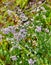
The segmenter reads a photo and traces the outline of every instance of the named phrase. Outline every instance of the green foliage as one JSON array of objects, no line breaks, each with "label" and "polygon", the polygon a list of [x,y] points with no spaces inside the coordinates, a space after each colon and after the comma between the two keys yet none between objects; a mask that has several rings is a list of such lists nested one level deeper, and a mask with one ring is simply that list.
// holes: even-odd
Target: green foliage
[{"label": "green foliage", "polygon": [[28,0],[18,0],[20,1],[16,0],[16,4],[19,5],[20,5],[21,8],[23,8],[28,4]]},{"label": "green foliage", "polygon": [[[22,13],[26,15],[27,18],[28,16],[28,19],[26,23],[23,23],[22,21],[21,18],[19,18],[21,14],[17,10],[17,12],[14,11],[17,9],[11,11],[10,8],[7,8],[6,4],[3,8],[3,6],[1,7],[0,18],[0,65],[29,65],[29,64],[28,60],[31,59],[35,60],[36,62],[32,65],[51,65],[51,9],[48,5],[47,7],[47,4],[42,4],[44,5],[40,6],[40,10],[38,12],[37,9],[34,13],[34,11],[32,12],[32,8],[27,9],[26,11],[26,9],[22,10],[21,8],[21,12]],[[20,5],[20,7],[23,8],[27,5],[28,1],[29,0],[16,0],[15,6],[16,5]],[[26,38],[22,38],[22,36],[20,36],[24,33],[25,33],[24,29],[25,30],[26,28],[26,34],[27,33],[25,37]],[[16,22],[20,21],[18,26],[18,24],[15,24],[15,20]],[[21,32],[23,28],[23,30],[22,34],[20,31],[21,29]],[[24,13],[22,12],[23,10],[24,12]],[[14,58],[12,57],[13,55],[14,57]],[[1,25],[4,24],[3,26]],[[16,13],[18,12],[18,13],[18,14]],[[20,23],[21,22],[22,22],[21,24]],[[18,37],[18,41],[17,39]],[[16,55],[16,59],[15,57]],[[34,10],[34,7],[33,9]],[[42,8],[44,9],[41,9]]]}]

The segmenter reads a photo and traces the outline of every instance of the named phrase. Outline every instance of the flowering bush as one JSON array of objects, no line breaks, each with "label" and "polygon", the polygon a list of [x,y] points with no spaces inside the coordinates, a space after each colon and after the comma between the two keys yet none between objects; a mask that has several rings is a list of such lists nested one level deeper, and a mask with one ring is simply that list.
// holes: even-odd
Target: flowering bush
[{"label": "flowering bush", "polygon": [[[25,65],[51,65],[51,8],[49,7],[50,5],[45,3],[36,7],[35,8],[33,4],[32,7],[27,8],[29,9],[24,8],[26,9],[22,9],[19,7],[14,5],[13,8],[12,10],[12,8],[10,9],[11,6],[9,5],[7,6],[8,3],[5,3],[4,7],[2,3],[2,5],[0,9],[0,65],[22,65],[20,64]],[[20,5],[22,8],[25,4],[23,0],[20,0],[22,3],[19,2],[18,4],[20,3]],[[26,0],[25,0],[26,2],[28,1]],[[17,0],[15,0],[17,1],[19,0]]]}]

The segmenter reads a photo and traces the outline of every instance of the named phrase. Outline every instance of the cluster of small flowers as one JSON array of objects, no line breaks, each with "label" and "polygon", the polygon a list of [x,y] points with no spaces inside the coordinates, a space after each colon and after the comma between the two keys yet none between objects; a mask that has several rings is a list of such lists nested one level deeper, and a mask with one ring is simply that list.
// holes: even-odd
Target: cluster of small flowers
[{"label": "cluster of small flowers", "polygon": [[47,12],[47,11],[43,6],[39,7],[40,6],[37,7],[32,9],[31,12],[38,12],[42,10],[43,12]]},{"label": "cluster of small flowers", "polygon": [[23,38],[25,38],[26,34],[27,34],[26,29],[21,29],[19,32],[14,34],[14,38],[18,41]]},{"label": "cluster of small flowers", "polygon": [[20,17],[23,22],[28,20],[28,16],[27,18],[23,12],[22,14],[21,12]]},{"label": "cluster of small flowers", "polygon": [[2,28],[1,30],[4,34],[8,34],[9,32],[14,33],[15,33],[14,26],[10,26],[7,28]]},{"label": "cluster of small flowers", "polygon": [[33,65],[36,61],[37,60],[29,59],[28,62],[30,65]]},{"label": "cluster of small flowers", "polygon": [[41,32],[42,28],[41,26],[36,26],[35,32]]},{"label": "cluster of small flowers", "polygon": [[13,12],[14,11],[8,10],[7,11],[8,15],[11,16]]},{"label": "cluster of small flowers", "polygon": [[18,33],[16,30],[16,26],[9,26],[8,28],[4,28],[0,30],[5,34],[8,34],[10,31],[14,36],[14,38],[18,41],[23,38],[25,37],[27,32],[26,33],[26,29],[20,29],[20,31]]},{"label": "cluster of small flowers", "polygon": [[[42,26],[36,26],[35,32],[41,32],[42,30]],[[47,28],[46,28],[43,30],[47,33],[49,33],[49,29]]]},{"label": "cluster of small flowers", "polygon": [[28,18],[22,11],[19,7],[15,8],[18,9],[16,11],[22,22],[24,22],[28,20]]},{"label": "cluster of small flowers", "polygon": [[45,30],[46,33],[49,33],[49,29],[47,27]]},{"label": "cluster of small flowers", "polygon": [[14,61],[18,60],[17,59],[17,58],[18,57],[14,56],[9,57]]}]

